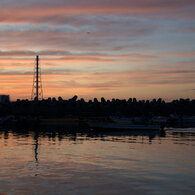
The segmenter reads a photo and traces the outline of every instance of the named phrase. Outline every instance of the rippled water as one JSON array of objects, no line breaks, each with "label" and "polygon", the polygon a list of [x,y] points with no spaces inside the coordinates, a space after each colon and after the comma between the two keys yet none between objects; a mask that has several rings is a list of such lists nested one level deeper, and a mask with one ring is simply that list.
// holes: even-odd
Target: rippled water
[{"label": "rippled water", "polygon": [[155,133],[134,132],[96,133],[82,133],[46,132],[28,132],[24,133],[11,131],[0,131],[0,193],[15,194],[99,194],[195,194],[195,129],[172,129],[163,134]]}]

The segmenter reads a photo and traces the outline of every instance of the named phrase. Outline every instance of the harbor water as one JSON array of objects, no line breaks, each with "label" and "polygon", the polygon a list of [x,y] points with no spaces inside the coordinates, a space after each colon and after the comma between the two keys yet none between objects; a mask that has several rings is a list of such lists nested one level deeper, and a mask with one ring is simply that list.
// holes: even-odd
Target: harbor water
[{"label": "harbor water", "polygon": [[72,133],[65,131],[25,131],[27,132],[10,130],[0,131],[0,194],[100,194],[195,194],[195,128],[188,129],[171,129],[167,130],[163,133],[155,132],[106,132],[98,133],[92,132],[82,133],[76,132]]}]

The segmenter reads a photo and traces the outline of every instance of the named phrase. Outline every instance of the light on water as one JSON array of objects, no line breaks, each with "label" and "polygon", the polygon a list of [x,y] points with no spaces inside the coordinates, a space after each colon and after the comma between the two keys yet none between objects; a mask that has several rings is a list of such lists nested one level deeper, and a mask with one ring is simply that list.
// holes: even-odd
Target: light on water
[{"label": "light on water", "polygon": [[195,179],[195,128],[188,131],[171,129],[164,134],[154,133],[119,132],[111,133],[89,133],[83,134],[79,133],[45,132],[29,132],[23,133],[11,131],[0,131],[0,193],[9,193],[27,194],[34,193],[52,194],[56,193],[63,194],[143,194],[191,194],[195,193],[195,187],[194,183]]}]

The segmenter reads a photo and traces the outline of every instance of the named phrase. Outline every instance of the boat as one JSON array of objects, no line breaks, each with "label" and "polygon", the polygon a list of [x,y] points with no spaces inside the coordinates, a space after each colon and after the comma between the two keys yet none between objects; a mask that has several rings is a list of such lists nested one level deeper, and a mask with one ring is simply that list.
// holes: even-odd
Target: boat
[{"label": "boat", "polygon": [[109,119],[113,122],[119,124],[139,124],[143,125],[141,124],[146,124],[150,122],[150,120],[148,118],[144,117],[127,117],[121,116],[123,117],[114,116],[110,116]]},{"label": "boat", "polygon": [[40,119],[42,125],[43,124],[73,124],[78,123],[78,124],[84,121],[78,118],[51,118],[49,119]]},{"label": "boat", "polygon": [[133,118],[127,117],[122,117],[114,116],[110,116],[109,118],[112,122],[120,124],[132,124],[133,120]]},{"label": "boat", "polygon": [[88,121],[88,125],[91,130],[135,130],[152,131],[158,131],[162,130],[162,128],[160,124],[120,124],[109,122],[102,122]]}]

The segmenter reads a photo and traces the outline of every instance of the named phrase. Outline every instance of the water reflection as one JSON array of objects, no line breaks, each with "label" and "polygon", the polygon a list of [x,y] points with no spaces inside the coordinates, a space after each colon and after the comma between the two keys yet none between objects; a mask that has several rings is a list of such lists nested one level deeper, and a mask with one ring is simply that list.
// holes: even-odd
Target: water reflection
[{"label": "water reflection", "polygon": [[0,136],[4,135],[3,136],[4,139],[9,139],[9,134],[12,133],[16,138],[33,136],[36,154],[39,146],[39,137],[46,138],[50,141],[51,141],[55,144],[56,138],[59,141],[67,140],[76,142],[79,141],[89,140],[98,139],[102,141],[127,141],[127,138],[129,138],[133,137],[133,140],[136,140],[139,136],[139,138],[142,137],[142,139],[148,139],[149,143],[152,143],[152,140],[157,137],[161,138],[166,137],[166,132],[164,131],[158,132],[160,131],[153,131],[149,132],[145,131],[105,131],[100,132],[92,131],[86,131],[56,130],[20,130],[10,129],[9,131],[7,130],[1,130],[0,132]]},{"label": "water reflection", "polygon": [[[171,130],[166,132],[135,132],[131,131],[117,132],[97,132],[78,130],[70,130],[60,129],[56,130],[52,126],[52,129],[35,129],[13,129],[0,131],[0,193],[41,193],[46,194],[54,192],[74,194],[80,193],[83,194],[129,194],[130,191],[137,194],[158,193],[194,193],[193,181],[195,180],[194,167],[195,154],[194,152],[195,140],[195,131],[181,131]],[[111,184],[114,187],[110,188]]]},{"label": "water reflection", "polygon": [[34,151],[35,155],[34,154],[35,158],[35,161],[38,166],[38,148],[39,144],[38,140],[39,138],[39,134],[37,130],[34,135],[34,139],[35,143],[34,145],[35,145]]},{"label": "water reflection", "polygon": [[[56,129],[58,130],[51,129],[53,130],[32,129],[27,130],[22,129],[22,130],[18,129],[2,130],[1,128],[0,133],[0,139],[4,138],[5,144],[7,139],[8,141],[9,139],[9,135],[12,135],[17,138],[17,139],[22,138],[32,137],[34,141],[34,145],[35,157],[37,163],[38,161],[38,154],[39,142],[39,138],[46,138],[54,144],[57,142],[55,141],[61,142],[64,140],[72,141],[76,143],[80,143],[86,140],[99,140],[103,141],[124,142],[128,142],[132,141],[136,143],[146,143],[151,144],[154,139],[158,138],[159,140],[171,136],[174,140],[178,139],[179,140],[186,139],[191,140],[190,137],[192,137],[192,142],[195,135],[195,129],[189,132],[190,131],[179,131],[175,130],[165,131],[125,131],[107,131],[101,132],[81,130],[68,130],[64,129],[62,130]],[[149,141],[147,142],[143,141],[145,140]]]},{"label": "water reflection", "polygon": [[[4,141],[5,146],[6,145],[10,135],[14,137],[14,139],[19,140],[21,139],[19,138],[29,138],[34,140],[34,143],[32,144],[34,148],[34,160],[36,165],[36,169],[38,173],[39,157],[39,153],[38,151],[40,146],[39,141],[39,139],[46,139],[50,142],[55,145],[58,140],[58,142],[67,141],[71,141],[75,143],[75,144],[79,143],[79,144],[84,142],[85,140],[88,141],[98,141],[96,140],[107,142],[118,142],[135,143],[139,143],[143,144],[145,143],[152,144],[152,140],[156,137],[161,138],[166,137],[166,133],[164,132],[152,131],[154,132],[138,131],[128,131],[118,132],[120,131],[112,132],[103,132],[83,131],[81,132],[80,130],[76,131],[66,130],[36,130],[32,129],[28,130],[22,129],[11,129],[9,130],[1,130],[0,133],[0,138],[5,140]],[[36,172],[35,175],[39,175]]]},{"label": "water reflection", "polygon": [[75,144],[80,144],[86,141],[93,141],[114,142],[118,142],[144,144],[152,144],[153,139],[157,139],[160,144],[162,139],[167,139],[171,137],[173,144],[189,144],[194,143],[195,139],[195,131],[186,132],[168,131],[168,134],[164,131],[158,132],[160,131],[153,131],[149,132],[145,131],[121,131],[123,132],[118,131],[100,132],[75,130],[71,132],[71,130],[47,130],[35,130],[30,129],[30,130],[11,129],[9,130],[0,130],[0,139],[4,138],[4,144],[6,145],[10,135],[14,136],[18,140],[21,138],[29,138],[27,137],[33,138],[34,142],[33,146],[34,148],[34,160],[38,171],[39,157],[39,153],[38,151],[40,146],[39,139],[46,139],[50,142],[52,142],[55,146],[56,142],[71,141]]}]

